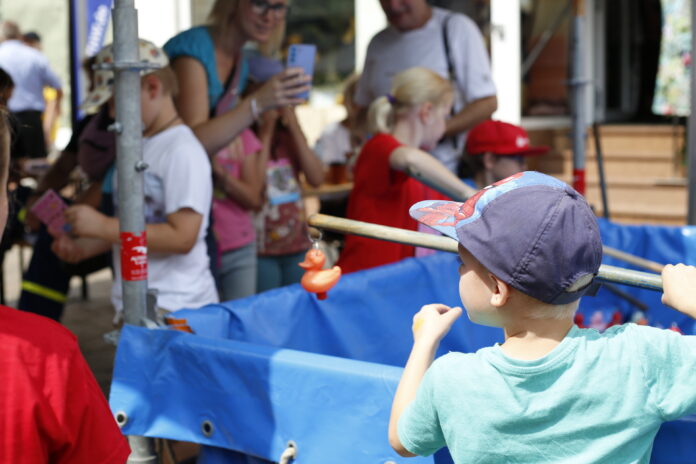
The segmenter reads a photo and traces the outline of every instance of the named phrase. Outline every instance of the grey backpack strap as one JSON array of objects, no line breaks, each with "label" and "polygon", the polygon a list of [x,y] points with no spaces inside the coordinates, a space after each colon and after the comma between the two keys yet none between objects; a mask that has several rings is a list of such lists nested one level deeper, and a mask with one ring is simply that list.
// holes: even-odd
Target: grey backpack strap
[{"label": "grey backpack strap", "polygon": [[449,22],[453,15],[450,12],[445,18],[443,22],[442,33],[443,47],[448,71],[448,75],[451,82],[456,82],[456,76],[450,50],[448,34],[448,26]]},{"label": "grey backpack strap", "polygon": [[[457,81],[455,70],[450,51],[448,32],[448,24],[453,15],[450,13],[444,18],[442,30],[442,36],[443,46],[447,67],[449,81],[455,86]],[[456,136],[449,136],[447,139],[452,145],[455,150],[459,150],[458,144],[458,140]],[[450,116],[454,116],[457,112],[453,104],[451,110]]]}]

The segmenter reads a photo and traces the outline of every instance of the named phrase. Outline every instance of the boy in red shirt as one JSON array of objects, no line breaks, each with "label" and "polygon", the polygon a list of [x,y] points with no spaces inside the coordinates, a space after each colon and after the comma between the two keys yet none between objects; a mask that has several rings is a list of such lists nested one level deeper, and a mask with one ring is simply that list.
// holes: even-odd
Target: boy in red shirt
[{"label": "boy in red shirt", "polygon": [[[121,433],[112,415],[106,400],[79,349],[75,336],[58,323],[38,315],[0,306],[0,462],[17,464],[62,463],[78,464],[83,463],[121,464],[127,461],[130,451],[126,438]],[[0,186],[0,230],[4,229],[8,213],[7,189],[9,152],[9,133],[5,110],[0,106]]]}]

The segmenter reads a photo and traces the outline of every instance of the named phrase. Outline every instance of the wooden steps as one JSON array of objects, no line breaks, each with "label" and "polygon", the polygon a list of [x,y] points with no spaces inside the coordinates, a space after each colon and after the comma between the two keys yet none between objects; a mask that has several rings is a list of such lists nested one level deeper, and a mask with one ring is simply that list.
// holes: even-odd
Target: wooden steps
[{"label": "wooden steps", "polygon": [[[609,207],[612,220],[629,223],[652,223],[670,225],[682,225],[686,223],[688,192],[682,162],[684,139],[684,132],[682,126],[656,125],[609,125],[601,127],[600,132]],[[529,131],[533,144],[545,144],[552,147],[552,152],[530,161],[529,167],[555,176],[569,183],[572,181],[572,154],[568,129],[567,130]],[[603,213],[594,139],[591,135],[586,142],[586,197],[599,216]]]}]

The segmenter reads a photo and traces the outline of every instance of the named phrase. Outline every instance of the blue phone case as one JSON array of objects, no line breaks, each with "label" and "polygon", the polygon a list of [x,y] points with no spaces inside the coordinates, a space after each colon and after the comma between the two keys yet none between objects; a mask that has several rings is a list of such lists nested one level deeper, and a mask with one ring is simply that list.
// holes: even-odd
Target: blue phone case
[{"label": "blue phone case", "polygon": [[[316,50],[316,46],[312,44],[293,44],[289,46],[287,62],[287,67],[301,67],[304,71],[304,73],[311,76],[313,75]],[[307,100],[309,97],[309,91],[296,95],[297,98],[301,98]]]}]

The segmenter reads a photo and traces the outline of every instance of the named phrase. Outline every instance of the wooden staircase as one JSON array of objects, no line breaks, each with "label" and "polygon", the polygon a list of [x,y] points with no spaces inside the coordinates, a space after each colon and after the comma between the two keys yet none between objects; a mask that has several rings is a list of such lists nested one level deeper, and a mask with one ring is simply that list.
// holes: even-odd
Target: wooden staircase
[{"label": "wooden staircase", "polygon": [[[672,225],[685,225],[687,212],[687,183],[682,162],[685,140],[683,127],[667,125],[606,125],[600,127],[600,138],[603,156],[609,211],[613,221],[628,223],[646,223]],[[529,168],[553,175],[569,183],[572,181],[572,153],[569,129],[528,131],[533,144],[552,146],[552,150],[546,155],[530,160]],[[590,131],[586,145],[586,198],[600,217],[603,213],[594,139]]]}]

